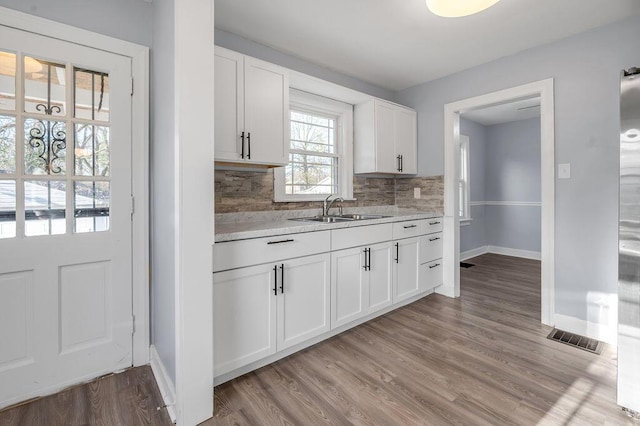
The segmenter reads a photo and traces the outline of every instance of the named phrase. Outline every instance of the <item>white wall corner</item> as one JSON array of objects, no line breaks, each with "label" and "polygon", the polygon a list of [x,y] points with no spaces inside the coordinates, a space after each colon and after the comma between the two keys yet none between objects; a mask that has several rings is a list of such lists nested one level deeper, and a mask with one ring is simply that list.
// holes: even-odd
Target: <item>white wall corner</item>
[{"label": "white wall corner", "polygon": [[482,246],[463,252],[460,253],[460,261],[464,261],[474,257],[489,253],[489,246]]},{"label": "white wall corner", "polygon": [[617,344],[617,324],[610,325],[590,322],[570,316],[556,313],[553,315],[555,327],[562,330],[588,337],[594,339],[599,340],[614,346]]},{"label": "white wall corner", "polygon": [[167,372],[165,367],[155,347],[151,344],[150,351],[150,365],[167,411],[172,422],[176,423],[175,400],[176,402],[175,391],[175,387],[170,377]]},{"label": "white wall corner", "polygon": [[487,246],[487,252],[497,254],[535,260],[541,260],[541,252],[509,248],[505,247],[493,246],[489,245],[491,246]]}]

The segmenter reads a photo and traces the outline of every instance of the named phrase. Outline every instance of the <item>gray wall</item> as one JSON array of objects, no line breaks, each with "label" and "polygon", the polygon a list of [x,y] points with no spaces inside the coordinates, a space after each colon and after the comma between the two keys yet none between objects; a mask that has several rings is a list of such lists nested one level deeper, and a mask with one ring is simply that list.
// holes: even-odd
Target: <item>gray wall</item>
[{"label": "gray wall", "polygon": [[150,126],[151,138],[151,231],[151,340],[175,385],[175,359],[176,355],[175,338],[175,214],[174,210],[175,186],[175,137],[174,60],[175,56],[174,39],[174,0],[153,0],[153,42],[151,56],[151,122]]},{"label": "gray wall", "polygon": [[151,19],[153,7],[152,3],[140,0],[7,0],[0,0],[0,6],[6,7],[59,22],[146,46],[151,46],[152,40],[152,26]]},{"label": "gray wall", "polygon": [[[486,127],[486,148],[485,201],[530,202],[541,202],[541,188],[541,151],[540,118],[510,122]],[[485,210],[486,245],[538,252],[541,250],[541,206],[514,206],[486,205]]]},{"label": "gray wall", "polygon": [[556,313],[606,325],[607,320],[601,316],[602,309],[588,305],[594,293],[617,294],[617,239],[619,156],[619,82],[621,69],[640,65],[640,50],[637,42],[640,38],[640,17],[633,17],[624,21],[504,58],[437,80],[402,91],[396,97],[399,102],[416,108],[418,112],[419,156],[419,175],[428,176],[443,174],[444,104],[494,91],[548,78],[555,78],[555,141],[556,163],[571,163],[572,179],[556,180],[555,243],[555,265]]},{"label": "gray wall", "polygon": [[486,241],[485,220],[485,205],[473,205],[473,202],[485,201],[485,167],[486,161],[485,157],[486,147],[486,130],[485,126],[469,120],[461,118],[460,125],[460,133],[469,137],[470,167],[470,200],[472,204],[470,210],[472,220],[466,225],[461,226],[460,231],[460,251],[463,252],[488,245]]},{"label": "gray wall", "polygon": [[395,92],[364,82],[356,78],[344,75],[322,66],[308,62],[302,59],[283,53],[272,48],[228,32],[217,29],[215,31],[215,44],[247,55],[328,81],[341,85],[345,87],[385,99],[392,100],[395,94]]}]

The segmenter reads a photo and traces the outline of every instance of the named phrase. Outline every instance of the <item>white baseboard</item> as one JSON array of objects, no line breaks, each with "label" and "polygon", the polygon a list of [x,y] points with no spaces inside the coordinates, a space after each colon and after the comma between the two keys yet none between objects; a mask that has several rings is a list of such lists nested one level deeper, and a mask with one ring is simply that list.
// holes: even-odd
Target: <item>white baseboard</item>
[{"label": "white baseboard", "polygon": [[463,252],[460,253],[460,261],[464,261],[466,260],[489,252],[488,250],[489,246],[483,246]]},{"label": "white baseboard", "polygon": [[494,246],[489,245],[487,246],[483,246],[460,253],[460,262],[483,254],[490,253],[503,255],[523,258],[537,260],[541,260],[541,253],[539,252]]},{"label": "white baseboard", "polygon": [[169,376],[163,363],[154,345],[150,345],[150,364],[168,413],[172,422],[176,423],[175,401],[176,403],[175,391],[175,387],[173,382]]},{"label": "white baseboard", "polygon": [[556,313],[553,318],[554,318],[555,327],[559,329],[605,342],[612,345],[616,345],[617,339],[617,328],[602,324],[593,323],[573,317]]}]

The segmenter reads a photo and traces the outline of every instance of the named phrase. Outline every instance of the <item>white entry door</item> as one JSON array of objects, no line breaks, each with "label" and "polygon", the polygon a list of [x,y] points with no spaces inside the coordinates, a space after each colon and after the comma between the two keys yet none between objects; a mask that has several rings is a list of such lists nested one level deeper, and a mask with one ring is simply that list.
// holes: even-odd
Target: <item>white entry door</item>
[{"label": "white entry door", "polygon": [[52,392],[66,386],[132,365],[131,134],[131,62],[129,58],[0,26],[0,408],[31,397]]}]

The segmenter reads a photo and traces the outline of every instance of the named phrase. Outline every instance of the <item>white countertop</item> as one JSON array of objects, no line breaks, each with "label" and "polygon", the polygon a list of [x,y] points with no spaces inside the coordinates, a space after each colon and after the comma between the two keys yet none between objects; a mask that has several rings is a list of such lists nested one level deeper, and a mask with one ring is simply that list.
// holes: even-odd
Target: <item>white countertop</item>
[{"label": "white countertop", "polygon": [[358,220],[333,223],[325,223],[290,220],[295,217],[311,217],[319,214],[320,210],[306,210],[246,213],[231,213],[216,215],[215,234],[215,243],[220,242],[265,237],[352,227],[420,219],[442,217],[442,213],[398,209],[394,206],[345,209],[345,213],[373,214],[387,216],[379,219]]}]

